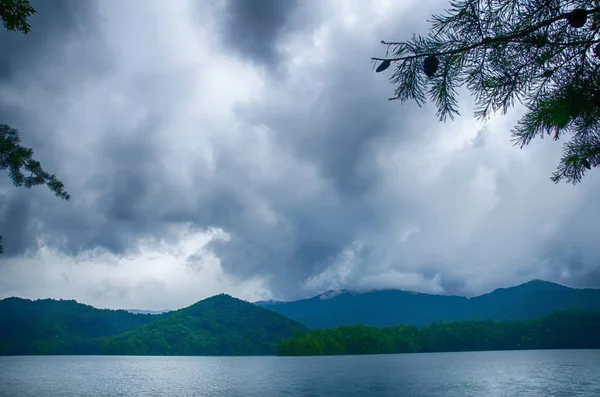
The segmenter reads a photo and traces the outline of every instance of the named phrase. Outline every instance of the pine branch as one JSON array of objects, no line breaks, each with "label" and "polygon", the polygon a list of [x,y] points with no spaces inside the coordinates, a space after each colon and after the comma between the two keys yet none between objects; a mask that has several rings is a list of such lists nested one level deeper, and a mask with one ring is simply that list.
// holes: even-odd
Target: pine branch
[{"label": "pine branch", "polygon": [[[387,48],[386,57],[372,57],[373,62],[380,62],[376,72],[382,72],[395,62],[395,70],[390,80],[395,86],[395,96],[388,99],[403,101],[412,99],[421,107],[426,101],[426,96],[435,103],[440,122],[459,114],[456,89],[464,84],[476,99],[475,117],[485,120],[498,110],[505,113],[518,102],[529,109],[512,132],[514,143],[522,148],[538,136],[551,135],[557,140],[567,134],[572,134],[572,140],[565,145],[565,152],[553,181],[565,180],[578,183],[589,166],[600,168],[592,149],[596,141],[587,138],[595,135],[600,123],[600,6],[597,0],[451,0],[451,10],[442,16],[434,16],[432,29],[427,37],[414,35],[409,41],[381,41]],[[394,55],[387,56],[391,48]]]},{"label": "pine branch", "polygon": [[36,12],[28,0],[0,0],[0,18],[6,30],[11,31],[19,31],[27,35],[31,29],[27,19]]},{"label": "pine branch", "polygon": [[[20,145],[21,140],[18,131],[5,124],[0,124],[0,170],[8,170],[9,176],[16,187],[24,187],[29,188],[39,185],[46,185],[58,197],[68,201],[71,197],[64,189],[64,185],[56,176],[45,171],[41,166],[40,162],[33,159],[33,150]],[[6,30],[11,31],[19,31],[26,35],[30,32],[30,26],[27,19],[36,12],[28,0],[0,0],[0,18]],[[3,254],[2,236],[0,236],[0,254]]]},{"label": "pine branch", "polygon": [[[67,201],[70,199],[70,195],[65,191],[63,183],[58,180],[56,176],[45,171],[41,166],[40,162],[33,159],[33,150],[25,147],[21,145],[21,139],[17,130],[12,128],[5,124],[0,124],[0,170],[7,170],[10,177],[15,187],[24,187],[29,188],[40,185],[45,185],[58,197]],[[0,235],[0,254],[3,253],[2,238]]]},{"label": "pine branch", "polygon": [[[506,36],[488,37],[476,43],[466,46],[451,50],[439,52],[422,53],[409,56],[393,58],[386,58],[372,57],[371,60],[378,61],[387,61],[394,62],[422,58],[428,56],[438,56],[438,57],[457,54],[470,51],[479,47],[502,43],[507,43],[519,38],[525,37],[535,32],[560,20],[565,20],[569,18],[570,12],[548,19],[545,21],[511,35]],[[382,44],[390,46],[400,46],[406,43],[401,42],[389,42],[381,41]],[[593,8],[595,9],[586,10],[586,14],[588,15],[600,13],[600,7]],[[593,41],[592,43],[600,42],[598,41]]]},{"label": "pine branch", "polygon": [[[46,185],[54,192],[57,197],[68,201],[71,197],[64,189],[64,184],[58,180],[56,176],[48,173],[41,166],[40,162],[33,159],[33,150],[20,145],[21,140],[18,131],[5,124],[0,124],[0,170],[8,170],[9,176],[16,187],[24,187],[29,188],[40,185]],[[28,176],[24,175],[26,171],[30,174]]]}]

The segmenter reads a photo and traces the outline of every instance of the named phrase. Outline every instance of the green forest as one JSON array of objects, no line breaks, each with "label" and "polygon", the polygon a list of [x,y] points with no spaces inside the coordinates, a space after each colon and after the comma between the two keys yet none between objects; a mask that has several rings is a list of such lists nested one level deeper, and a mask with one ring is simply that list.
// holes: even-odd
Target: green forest
[{"label": "green forest", "polygon": [[370,327],[361,325],[344,326],[333,329],[316,330],[281,341],[277,349],[277,355],[284,356],[381,354],[428,352],[543,349],[573,349],[600,348],[600,313],[581,311],[560,311],[538,319],[516,322],[470,321],[443,323],[435,323],[419,328],[412,326],[399,326],[383,328]]},{"label": "green forest", "polygon": [[275,355],[278,342],[296,334],[306,332],[304,326],[277,313],[227,295],[221,294],[204,300],[183,309],[158,315],[132,313],[122,310],[97,309],[71,300],[55,300],[49,299],[33,301],[27,299],[11,298],[0,300],[0,355],[80,355],[99,354],[122,355]]},{"label": "green forest", "polygon": [[201,301],[182,309],[158,315],[132,313],[122,310],[99,309],[70,300],[31,300],[16,298],[0,299],[0,355],[91,355],[95,354],[118,355],[330,355],[528,349],[600,348],[600,312],[588,311],[557,311],[544,317],[515,322],[478,321],[436,322],[422,327],[403,325],[382,328],[360,325],[341,326],[337,328],[311,330],[302,324],[263,307],[222,294]]},{"label": "green forest", "polygon": [[279,342],[296,334],[306,331],[304,326],[279,314],[246,302],[222,294],[207,299],[189,307],[177,311],[165,318],[128,332],[108,339],[102,347],[102,354],[117,355],[274,355]]},{"label": "green forest", "polygon": [[470,298],[460,296],[428,294],[397,290],[379,290],[357,293],[350,290],[330,296],[326,293],[312,298],[289,302],[259,302],[260,305],[297,321],[312,329],[326,329],[359,324],[377,327],[390,327],[402,324],[420,327],[436,322],[479,321],[491,319],[500,322],[522,321],[542,317],[554,312],[567,310],[600,311],[600,290],[571,288],[558,284],[540,280],[533,280],[523,284],[507,288],[499,288],[490,293]]},{"label": "green forest", "polygon": [[135,314],[122,310],[99,309],[70,300],[60,300],[46,299],[33,301],[19,298],[7,298],[0,301],[0,355],[68,354],[98,354],[107,337],[129,331],[146,324],[162,318],[166,315]]}]

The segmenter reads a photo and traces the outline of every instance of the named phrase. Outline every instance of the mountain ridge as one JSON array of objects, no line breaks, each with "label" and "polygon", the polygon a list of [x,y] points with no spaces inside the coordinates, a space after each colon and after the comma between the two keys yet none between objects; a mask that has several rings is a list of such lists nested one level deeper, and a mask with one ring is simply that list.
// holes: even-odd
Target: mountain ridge
[{"label": "mountain ridge", "polygon": [[280,314],[226,294],[218,294],[176,311],[156,321],[137,328],[129,332],[111,337],[103,345],[101,354],[120,355],[262,355],[275,354],[278,343],[284,339],[306,330],[305,326]]},{"label": "mountain ridge", "polygon": [[470,298],[451,295],[437,295],[390,289],[358,293],[346,290],[329,291],[308,299],[289,302],[269,301],[263,305],[242,300],[226,294],[215,295],[178,310],[160,314],[134,314],[122,309],[100,309],[71,300],[7,298],[0,301],[0,355],[57,354],[208,355],[249,355],[274,354],[277,344],[286,338],[304,334],[308,329],[329,328],[358,324],[377,327],[404,326],[419,326],[460,321],[486,321],[511,322],[539,318],[549,313],[565,310],[600,312],[600,289],[576,289],[545,281],[533,280],[515,287],[499,288],[489,293]]},{"label": "mountain ridge", "polygon": [[158,315],[166,313],[173,311],[172,309],[154,310],[134,309],[124,309],[127,311],[134,314],[145,314]]},{"label": "mountain ridge", "polygon": [[160,319],[163,315],[135,314],[123,310],[101,309],[72,300],[39,299],[35,300],[13,297],[0,300],[0,355],[55,354],[94,354],[99,352],[103,338],[129,331],[146,323]]},{"label": "mountain ridge", "polygon": [[436,322],[465,321],[474,320],[519,321],[543,316],[558,310],[581,310],[600,311],[600,289],[574,288],[543,280],[532,280],[512,287],[498,288],[488,293],[473,297],[453,295],[430,294],[394,289],[385,289],[370,291],[347,291],[337,294],[331,298],[322,299],[323,294],[301,300],[272,304],[261,302],[255,304],[268,308],[300,322],[311,328],[334,328],[340,326],[361,324],[378,327],[394,326],[399,324],[421,326]]},{"label": "mountain ridge", "polygon": [[0,355],[76,355],[80,354],[145,355],[254,355],[275,354],[277,344],[284,339],[306,330],[305,326],[270,310],[225,294],[220,294],[202,300],[184,308],[161,314],[134,314],[122,309],[99,309],[71,300],[40,299],[36,300],[13,297],[0,300]]},{"label": "mountain ridge", "polygon": [[399,291],[413,294],[439,296],[458,297],[471,299],[490,294],[500,290],[504,290],[528,285],[537,284],[551,285],[563,288],[579,290],[600,290],[600,288],[588,288],[570,287],[554,282],[538,279],[532,279],[532,280],[508,287],[498,287],[489,292],[486,292],[479,295],[470,296],[455,294],[440,294],[423,292],[406,289],[394,288],[369,289],[367,290],[347,288],[341,289],[334,289],[328,290],[313,296],[292,300],[269,299],[254,301],[255,304],[261,304],[265,303],[274,304],[289,303],[318,298],[325,295],[331,295],[345,293],[355,294],[360,295],[374,292],[393,291]]}]

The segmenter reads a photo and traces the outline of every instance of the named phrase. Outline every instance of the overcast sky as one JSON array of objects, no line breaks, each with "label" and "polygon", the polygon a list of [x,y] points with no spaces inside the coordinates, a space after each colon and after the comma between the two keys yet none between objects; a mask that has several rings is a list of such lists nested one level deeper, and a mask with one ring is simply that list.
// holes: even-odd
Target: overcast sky
[{"label": "overcast sky", "polygon": [[112,0],[37,0],[30,36],[0,31],[0,121],[18,129],[44,167],[64,181],[73,200],[62,202],[44,187],[15,189],[4,172],[0,177],[0,231],[4,236],[5,253],[0,257],[0,297],[68,298],[101,307],[154,309],[179,308],[222,291],[244,299],[295,299],[338,288],[360,289],[397,288],[424,292],[473,295],[539,278],[577,287],[600,287],[600,175],[592,171],[580,185],[554,184],[548,179],[560,159],[561,144],[545,138],[522,150],[512,146],[509,132],[520,116],[520,108],[483,124],[473,119],[471,98],[462,96],[462,116],[453,122],[438,123],[434,108],[386,101],[394,93],[387,74],[374,74],[369,57],[385,54],[379,40],[405,40],[414,32],[426,33],[428,16],[447,7],[447,0],[416,1],[312,0],[200,0],[196,1]]}]

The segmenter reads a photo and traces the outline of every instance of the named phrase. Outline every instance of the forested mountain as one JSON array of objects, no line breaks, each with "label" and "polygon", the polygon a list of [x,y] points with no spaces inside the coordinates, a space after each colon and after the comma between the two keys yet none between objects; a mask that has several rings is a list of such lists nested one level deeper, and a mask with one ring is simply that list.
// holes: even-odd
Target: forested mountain
[{"label": "forested mountain", "polygon": [[[403,291],[378,291],[359,294],[345,291],[290,303],[280,302],[262,303],[266,308],[222,294],[204,300],[185,308],[161,314],[136,314],[123,310],[99,309],[70,300],[31,300],[16,298],[0,299],[0,355],[33,354],[192,355],[252,355],[275,354],[278,343],[293,336],[279,351],[283,354],[346,354],[373,352],[469,350],[509,348],[585,347],[596,346],[599,335],[600,290],[577,290],[551,283],[535,281],[517,287],[502,289],[474,298],[420,294]],[[366,326],[346,327],[310,334],[303,322],[314,328],[356,324],[387,326],[401,326],[383,330]],[[553,314],[540,320],[503,324],[490,321],[464,322],[470,320],[520,321],[540,317],[558,310],[589,310],[589,313],[578,312]],[[294,316],[298,321],[282,316]],[[425,326],[419,330],[414,326]]]},{"label": "forested mountain", "polygon": [[277,350],[277,355],[333,355],[356,354],[387,354],[394,353],[505,350],[538,349],[573,349],[600,348],[600,312],[576,312],[564,311],[554,313],[539,319],[502,323],[490,321],[441,323],[436,323],[420,328],[413,326],[400,326],[385,328],[378,328],[359,325],[339,327],[334,329],[316,330],[306,334],[287,339],[280,343]]},{"label": "forested mountain", "polygon": [[255,302],[260,306],[265,307],[304,324],[310,328],[317,329],[359,324],[378,327],[385,327],[403,324],[407,325],[424,326],[433,322],[477,320],[517,321],[541,317],[558,310],[577,310],[600,311],[600,290],[588,289],[575,289],[544,281],[536,280],[515,287],[498,289],[488,294],[472,298],[454,296],[425,294],[396,290],[387,290],[358,293],[343,291],[336,293],[329,292],[309,299],[290,302]]},{"label": "forested mountain", "polygon": [[56,300],[48,299],[32,301],[28,299],[14,298],[0,299],[0,355],[45,354],[98,354],[105,338],[114,335],[125,332],[163,317],[164,315],[135,314],[122,310],[99,309],[70,300]]},{"label": "forested mountain", "polygon": [[227,295],[221,294],[201,301],[189,307],[176,311],[162,319],[121,335],[110,338],[103,346],[102,353],[114,355],[256,355],[275,354],[277,344],[284,339],[306,330],[304,326],[277,313]]},{"label": "forested mountain", "polygon": [[0,355],[59,354],[94,354],[205,355],[244,355],[275,354],[277,344],[284,339],[293,336],[297,332],[306,332],[306,327],[277,313],[226,295],[217,295],[180,310],[161,314],[136,314],[123,310],[98,309],[70,300],[55,300],[49,299],[33,301],[19,298],[9,298],[0,301]]}]

